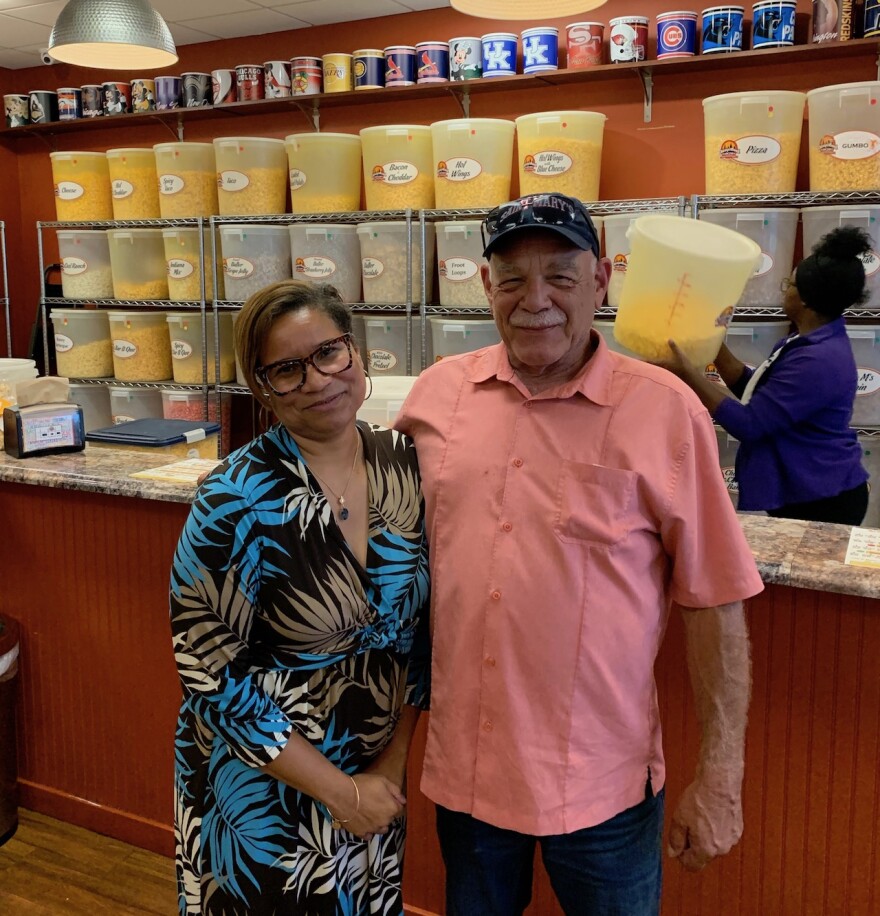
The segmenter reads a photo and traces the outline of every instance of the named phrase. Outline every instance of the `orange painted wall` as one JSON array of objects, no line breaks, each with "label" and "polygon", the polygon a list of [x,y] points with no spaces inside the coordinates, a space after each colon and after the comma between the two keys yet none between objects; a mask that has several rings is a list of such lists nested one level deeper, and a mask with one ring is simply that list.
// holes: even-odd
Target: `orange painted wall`
[{"label": "orange painted wall", "polygon": [[[601,111],[608,115],[600,195],[607,199],[699,193],[703,190],[702,97],[717,93],[761,88],[806,89],[833,83],[876,78],[875,51],[864,47],[859,53],[807,67],[781,59],[750,66],[674,74],[655,72],[653,121],[645,125],[641,84],[634,73],[604,75],[577,86],[528,88],[521,84],[504,92],[481,93],[472,100],[471,115],[508,118],[534,111],[574,108]],[[174,139],[168,126],[145,119],[143,125],[118,129],[61,132],[56,136],[0,136],[0,217],[12,228],[9,249],[13,306],[13,336],[16,355],[23,355],[39,292],[34,221],[55,219],[49,158],[50,142],[65,150],[147,145]],[[467,16],[445,9],[182,47],[180,62],[166,72],[177,73],[294,56],[466,35],[507,28],[513,31],[538,23],[499,23]],[[454,97],[398,102],[390,91],[341,107],[321,110],[321,130],[351,132],[365,126],[388,123],[424,123],[461,116]],[[304,116],[293,109],[290,113],[243,117],[217,113],[217,117],[186,123],[186,140],[204,140],[227,134],[275,136],[312,129]],[[0,71],[0,84],[6,92],[74,85],[107,79],[108,72],[59,65],[15,71]],[[670,6],[665,0],[612,0],[597,13],[603,21],[622,14],[654,16]],[[809,0],[799,0],[797,43],[807,43]],[[807,187],[804,154],[799,187]],[[653,25],[649,57],[655,56]],[[150,74],[133,72],[119,75],[128,78]],[[564,32],[565,19],[552,21]]]}]

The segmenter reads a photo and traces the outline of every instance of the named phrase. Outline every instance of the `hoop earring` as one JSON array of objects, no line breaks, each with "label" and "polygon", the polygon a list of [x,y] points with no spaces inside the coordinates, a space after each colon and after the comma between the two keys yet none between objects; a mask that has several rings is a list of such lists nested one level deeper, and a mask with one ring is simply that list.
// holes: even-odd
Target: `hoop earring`
[{"label": "hoop earring", "polygon": [[364,399],[365,400],[369,399],[373,392],[373,385],[371,377],[365,369],[364,375],[366,380],[369,384],[369,390]]}]

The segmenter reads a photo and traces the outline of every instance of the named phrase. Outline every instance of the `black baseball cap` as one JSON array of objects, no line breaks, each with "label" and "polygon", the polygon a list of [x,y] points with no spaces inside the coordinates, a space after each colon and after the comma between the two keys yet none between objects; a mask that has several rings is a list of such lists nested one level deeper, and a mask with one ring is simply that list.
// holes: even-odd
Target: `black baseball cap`
[{"label": "black baseball cap", "polygon": [[526,196],[498,206],[489,213],[481,227],[484,241],[484,257],[488,258],[499,242],[519,230],[530,229],[543,229],[552,231],[563,237],[580,249],[592,251],[596,258],[600,258],[600,248],[598,234],[586,207],[578,200],[559,193],[548,193]]}]

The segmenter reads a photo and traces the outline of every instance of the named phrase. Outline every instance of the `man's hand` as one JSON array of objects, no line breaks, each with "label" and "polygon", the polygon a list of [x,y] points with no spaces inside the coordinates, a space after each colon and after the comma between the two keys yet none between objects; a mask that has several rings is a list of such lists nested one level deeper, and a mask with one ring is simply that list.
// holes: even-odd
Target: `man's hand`
[{"label": "man's hand", "polygon": [[720,792],[696,781],[684,791],[672,819],[669,837],[668,855],[678,858],[683,867],[690,871],[699,871],[715,857],[726,854],[739,840],[743,831],[741,796],[738,790]]}]

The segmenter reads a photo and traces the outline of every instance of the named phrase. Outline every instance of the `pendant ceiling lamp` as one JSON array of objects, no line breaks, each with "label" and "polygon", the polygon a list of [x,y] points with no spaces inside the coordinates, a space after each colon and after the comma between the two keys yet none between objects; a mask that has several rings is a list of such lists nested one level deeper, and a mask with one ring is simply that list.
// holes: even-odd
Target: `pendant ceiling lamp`
[{"label": "pendant ceiling lamp", "polygon": [[52,57],[61,62],[90,67],[118,69],[162,68],[175,63],[178,59],[174,42],[165,21],[146,0],[70,0],[59,15],[50,35],[48,49]]},{"label": "pendant ceiling lamp", "polygon": [[500,20],[533,20],[549,17],[556,18],[566,16],[574,16],[603,6],[606,0],[450,0],[451,6],[458,11],[472,16]]}]

